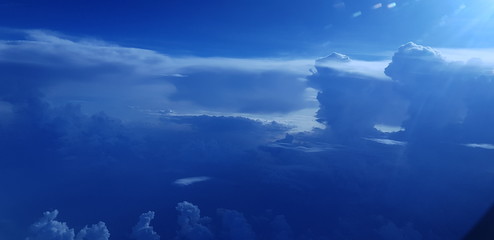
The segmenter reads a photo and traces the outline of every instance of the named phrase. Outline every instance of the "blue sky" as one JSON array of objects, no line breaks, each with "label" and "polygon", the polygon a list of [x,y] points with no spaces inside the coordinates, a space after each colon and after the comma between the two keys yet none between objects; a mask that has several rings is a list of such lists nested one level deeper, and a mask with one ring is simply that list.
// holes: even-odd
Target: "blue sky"
[{"label": "blue sky", "polygon": [[494,7],[488,0],[307,1],[156,1],[6,1],[0,1],[0,226],[0,239],[55,240],[259,239],[300,240],[342,239],[436,240],[462,239],[493,202],[494,152],[494,62],[493,25]]},{"label": "blue sky", "polygon": [[[94,38],[127,46],[153,49],[170,54],[206,56],[251,57],[282,57],[321,56],[323,51],[340,50],[349,50],[353,54],[372,53],[385,50],[391,51],[405,42],[412,41],[437,47],[489,47],[492,7],[486,0],[462,1],[430,1],[408,0],[380,2],[376,1],[239,1],[147,1],[106,1],[102,2],[86,1],[3,1],[0,8],[2,26],[8,28],[31,29],[44,29],[57,31],[70,36]],[[363,13],[358,17],[351,17],[358,12]]]}]

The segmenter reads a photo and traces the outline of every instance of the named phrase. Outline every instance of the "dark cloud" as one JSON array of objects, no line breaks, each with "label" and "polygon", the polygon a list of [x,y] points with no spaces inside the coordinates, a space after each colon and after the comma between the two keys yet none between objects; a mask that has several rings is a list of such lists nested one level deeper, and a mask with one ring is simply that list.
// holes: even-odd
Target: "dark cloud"
[{"label": "dark cloud", "polygon": [[271,70],[264,71],[238,70],[219,67],[213,69],[204,68],[200,69],[184,69],[187,75],[183,77],[172,79],[172,83],[178,90],[171,95],[171,100],[182,101],[190,101],[202,107],[218,111],[227,111],[254,113],[289,112],[309,107],[310,104],[304,91],[306,87],[306,83],[302,79],[303,75],[298,75],[287,71]]},{"label": "dark cloud", "polygon": [[255,240],[256,236],[243,214],[239,212],[234,210],[222,209],[218,209],[217,212],[221,219],[222,231],[220,235],[221,239],[242,240]]},{"label": "dark cloud", "polygon": [[200,213],[200,209],[196,206],[188,202],[184,201],[177,204],[176,210],[179,212],[178,220],[177,220],[180,227],[179,233],[180,239],[193,240],[202,240],[213,239],[213,235],[209,229],[203,224],[209,223],[209,218],[205,217],[201,217]]}]

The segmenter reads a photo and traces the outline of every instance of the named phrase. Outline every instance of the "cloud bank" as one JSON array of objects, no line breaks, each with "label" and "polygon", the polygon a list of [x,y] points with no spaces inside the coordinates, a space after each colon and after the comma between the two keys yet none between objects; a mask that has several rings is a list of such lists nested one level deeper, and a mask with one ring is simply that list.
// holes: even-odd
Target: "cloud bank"
[{"label": "cloud bank", "polygon": [[[71,239],[109,239],[109,230],[101,223],[84,227],[87,222],[105,217],[114,239],[381,239],[451,239],[460,238],[494,198],[491,190],[492,158],[484,148],[492,144],[492,73],[487,65],[476,62],[450,62],[434,49],[411,43],[400,46],[385,71],[382,64],[355,60],[338,53],[316,62],[312,73],[299,72],[297,61],[184,58],[168,57],[158,53],[100,43],[71,40],[40,32],[31,39],[3,42],[0,61],[8,77],[1,81],[0,96],[0,178],[6,198],[0,199],[0,237],[8,239],[44,239],[48,238]],[[274,79],[268,90],[283,88],[279,75],[307,76],[306,80],[296,78],[290,85],[316,88],[320,108],[316,118],[327,127],[310,132],[287,134],[289,128],[276,122],[260,121],[235,116],[234,110],[227,116],[206,116],[177,113],[173,107],[163,109],[169,102],[189,109],[241,109],[256,102],[250,99],[237,103],[204,102],[187,88],[203,84],[196,78],[201,70],[221,86],[219,95],[232,91],[240,98],[244,93],[237,85],[227,86],[238,71],[255,80],[244,88],[254,91],[264,78]],[[122,105],[133,95],[159,99],[159,110],[153,110],[142,100],[128,102],[144,104],[128,108],[146,115],[153,114],[153,121],[130,122],[117,114],[105,113],[87,114],[87,102],[115,105],[99,98],[107,96]],[[33,214],[54,207],[65,210],[66,221],[83,230],[79,232],[56,220],[57,211],[49,212],[26,234],[22,227],[38,217]],[[259,108],[260,115],[291,108],[271,103],[280,102],[288,96],[282,97]],[[191,184],[205,179],[187,178],[183,176],[206,176],[216,179],[205,184]],[[80,93],[80,102],[54,97],[67,94],[71,100]],[[135,217],[147,209],[156,209],[157,219],[152,212],[143,213],[136,224]],[[223,69],[229,79],[216,79]],[[124,97],[108,94],[113,88]],[[175,187],[175,180],[190,187]],[[65,84],[73,84],[73,88],[65,88]],[[174,205],[180,219],[175,218]],[[216,210],[224,207],[236,210]],[[478,144],[462,147],[466,143]]]},{"label": "cloud bank", "polygon": [[128,106],[144,110],[172,110],[177,113],[189,114],[204,111],[212,111],[228,113],[286,113],[315,106],[307,97],[304,79],[311,64],[310,60],[255,59],[172,57],[150,50],[126,47],[93,40],[75,40],[46,31],[34,30],[32,31],[19,31],[20,40],[0,41],[0,68],[4,74],[1,93],[10,95],[9,99],[36,92],[44,94],[50,101],[56,104],[75,102],[83,106],[84,110],[90,113],[101,111],[123,118],[136,118],[139,112],[134,111]]}]

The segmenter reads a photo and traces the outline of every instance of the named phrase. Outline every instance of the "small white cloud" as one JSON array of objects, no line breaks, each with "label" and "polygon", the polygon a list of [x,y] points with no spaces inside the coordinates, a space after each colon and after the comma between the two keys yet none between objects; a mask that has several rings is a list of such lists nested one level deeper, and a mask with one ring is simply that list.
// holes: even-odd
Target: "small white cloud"
[{"label": "small white cloud", "polygon": [[198,176],[200,177],[195,177],[181,178],[174,181],[173,183],[176,185],[183,186],[187,186],[196,183],[210,180],[212,178],[205,176]]},{"label": "small white cloud", "polygon": [[377,3],[373,5],[372,8],[373,9],[378,9],[382,7],[383,6],[382,3]]},{"label": "small white cloud", "polygon": [[402,141],[398,141],[389,139],[375,138],[365,138],[363,139],[367,140],[382,144],[389,145],[405,146],[407,143]]},{"label": "small white cloud", "polygon": [[464,146],[474,148],[479,148],[491,150],[494,150],[494,144],[478,143],[471,143],[469,144],[463,144]]},{"label": "small white cloud", "polygon": [[399,126],[394,126],[382,124],[377,124],[373,126],[375,127],[374,128],[379,131],[385,133],[392,133],[397,132],[405,130]]},{"label": "small white cloud", "polygon": [[393,3],[389,3],[387,6],[387,8],[393,8],[397,6],[396,2],[392,2]]},{"label": "small white cloud", "polygon": [[331,145],[327,144],[313,144],[305,146],[289,143],[275,142],[267,145],[268,147],[277,148],[287,149],[292,150],[309,153],[313,153],[329,151],[335,150],[335,147]]},{"label": "small white cloud", "polygon": [[353,19],[354,18],[358,17],[362,15],[362,12],[360,11],[358,11],[352,14]]}]

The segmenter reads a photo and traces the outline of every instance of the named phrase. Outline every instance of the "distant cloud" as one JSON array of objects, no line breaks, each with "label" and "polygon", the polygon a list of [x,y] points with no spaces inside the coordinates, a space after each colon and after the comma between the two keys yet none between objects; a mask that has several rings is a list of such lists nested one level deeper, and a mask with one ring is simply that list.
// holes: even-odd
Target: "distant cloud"
[{"label": "distant cloud", "polygon": [[320,106],[317,116],[318,120],[328,126],[327,131],[338,141],[345,141],[375,134],[379,132],[373,127],[377,124],[399,125],[406,118],[406,103],[394,90],[394,84],[389,78],[384,75],[383,69],[388,63],[387,61],[373,62],[360,61],[351,59],[347,56],[337,53],[333,53],[327,57],[317,60],[315,64],[315,70],[312,75],[308,76],[309,85],[319,91],[317,98],[319,102]]},{"label": "distant cloud", "polygon": [[207,181],[211,179],[210,177],[202,176],[198,177],[195,177],[181,178],[174,181],[173,183],[176,185],[182,186],[186,186],[191,185],[195,183]]},{"label": "distant cloud", "polygon": [[58,215],[58,210],[54,210],[52,211],[48,211],[43,213],[43,217],[39,221],[35,223],[31,226],[31,235],[26,240],[51,240],[55,239],[60,240],[73,240],[75,236],[74,229],[69,228],[66,223],[57,221],[55,220]]},{"label": "distant cloud", "polygon": [[95,224],[88,228],[87,226],[80,231],[75,238],[75,240],[107,240],[110,238],[110,234],[104,222],[100,222],[97,224]]},{"label": "distant cloud", "polygon": [[209,221],[209,218],[205,218],[200,216],[200,209],[196,206],[188,202],[184,201],[177,204],[176,210],[177,210],[179,214],[178,219],[178,223],[180,227],[179,235],[181,239],[190,240],[204,240],[213,239],[213,235],[211,231],[205,226],[203,224]]},{"label": "distant cloud", "polygon": [[407,43],[399,48],[393,57],[392,61],[384,72],[398,83],[396,90],[409,102],[408,111],[408,119],[402,126],[416,138],[429,141],[439,137],[448,138],[459,137],[473,141],[488,141],[487,135],[494,133],[488,128],[490,124],[487,119],[494,119],[489,106],[494,106],[494,99],[489,94],[494,88],[494,73],[480,61],[457,62],[448,60],[438,51],[432,48],[411,43]]},{"label": "distant cloud", "polygon": [[51,211],[44,212],[42,218],[31,226],[31,235],[26,240],[92,240],[109,240],[110,234],[104,222],[100,222],[89,227],[84,227],[76,236],[74,233],[74,229],[69,228],[66,223],[57,221],[55,220],[58,215],[58,210]]},{"label": "distant cloud", "polygon": [[239,212],[234,210],[222,209],[218,209],[217,212],[221,219],[221,225],[222,230],[220,234],[221,239],[230,240],[255,240],[256,236],[252,229],[250,225],[245,218],[243,214]]},{"label": "distant cloud", "polygon": [[153,51],[144,49],[124,47],[99,41],[74,40],[46,31],[34,30],[22,32],[26,35],[26,39],[0,41],[0,68],[7,80],[2,82],[0,94],[7,93],[12,95],[25,93],[29,90],[41,92],[54,103],[78,102],[83,105],[85,110],[92,113],[102,111],[124,118],[129,118],[139,113],[131,110],[126,106],[136,106],[147,109],[171,109],[177,113],[196,113],[201,110],[205,110],[229,113],[286,113],[316,106],[306,98],[304,77],[308,74],[312,60],[259,59],[182,57],[172,57]]},{"label": "distant cloud", "polygon": [[154,231],[152,226],[149,225],[154,218],[155,213],[151,211],[149,211],[149,212],[141,214],[141,215],[137,224],[133,227],[132,232],[132,236],[137,240],[159,240],[160,236]]},{"label": "distant cloud", "polygon": [[464,146],[474,148],[479,148],[491,150],[494,150],[494,144],[487,144],[483,143],[485,144],[473,143],[469,143],[471,144],[464,144]]},{"label": "distant cloud", "polygon": [[404,146],[408,143],[405,142],[388,139],[378,138],[364,138],[364,139],[378,143],[387,145],[391,145]]}]

